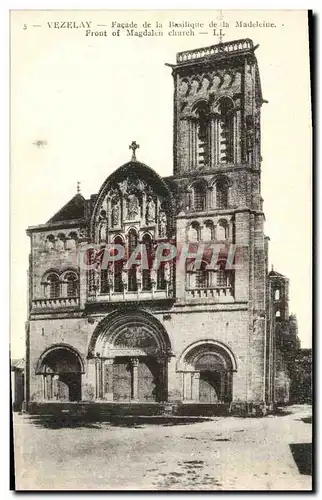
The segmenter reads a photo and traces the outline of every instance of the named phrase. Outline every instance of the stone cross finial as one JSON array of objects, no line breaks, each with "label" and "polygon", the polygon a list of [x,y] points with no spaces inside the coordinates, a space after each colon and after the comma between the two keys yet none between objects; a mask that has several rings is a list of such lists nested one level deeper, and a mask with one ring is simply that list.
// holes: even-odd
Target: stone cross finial
[{"label": "stone cross finial", "polygon": [[77,181],[77,193],[80,193],[80,183],[81,182]]},{"label": "stone cross finial", "polygon": [[134,161],[136,161],[136,149],[138,149],[140,147],[139,144],[136,143],[136,141],[131,141],[133,142],[129,145],[129,149],[132,149],[132,156],[131,160]]}]

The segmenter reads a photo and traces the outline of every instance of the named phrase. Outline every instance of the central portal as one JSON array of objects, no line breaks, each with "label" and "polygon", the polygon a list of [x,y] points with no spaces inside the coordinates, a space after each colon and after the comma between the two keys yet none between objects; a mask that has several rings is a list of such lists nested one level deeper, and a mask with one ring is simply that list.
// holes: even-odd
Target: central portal
[{"label": "central portal", "polygon": [[96,388],[95,393],[96,399],[101,400],[120,402],[161,402],[167,400],[167,367],[170,354],[170,344],[168,336],[162,325],[152,316],[144,312],[128,311],[124,313],[113,313],[99,325],[91,341],[92,357],[95,363],[96,377]]},{"label": "central portal", "polygon": [[157,402],[161,401],[161,396],[163,391],[162,384],[160,364],[152,357],[146,357],[137,358],[115,357],[113,365],[113,400],[121,402],[137,401],[144,402]]}]

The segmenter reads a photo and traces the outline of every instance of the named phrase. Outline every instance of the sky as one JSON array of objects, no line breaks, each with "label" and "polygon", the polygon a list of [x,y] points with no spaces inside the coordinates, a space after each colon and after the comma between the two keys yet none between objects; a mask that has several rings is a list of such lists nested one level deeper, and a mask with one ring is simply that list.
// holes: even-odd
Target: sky
[{"label": "sky", "polygon": [[[24,357],[24,324],[27,318],[27,276],[29,241],[25,231],[28,226],[44,223],[76,194],[77,181],[81,181],[81,192],[87,198],[98,191],[105,178],[130,158],[129,144],[134,140],[141,145],[136,157],[164,177],[172,174],[173,81],[170,68],[164,63],[175,63],[176,52],[219,43],[209,26],[210,21],[218,22],[219,11],[17,11],[11,14],[11,348],[13,357]],[[306,11],[222,11],[223,18],[229,25],[224,31],[224,41],[249,37],[259,46],[256,52],[260,71],[263,96],[268,102],[262,106],[262,195],[264,199],[265,232],[270,238],[269,264],[290,279],[290,312],[297,314],[302,347],[310,347],[312,326],[311,309],[311,243],[311,179],[312,175],[310,85],[308,41]],[[113,36],[111,26],[111,22],[163,22],[164,37],[127,37],[122,29],[120,36]],[[183,36],[169,36],[167,26],[170,21],[204,22],[207,35]],[[55,21],[91,22],[94,31],[107,29],[108,36],[85,36],[85,30],[48,28]],[[236,21],[275,23],[275,28],[253,27],[235,28]],[[36,147],[37,140],[47,141],[45,147]]]}]

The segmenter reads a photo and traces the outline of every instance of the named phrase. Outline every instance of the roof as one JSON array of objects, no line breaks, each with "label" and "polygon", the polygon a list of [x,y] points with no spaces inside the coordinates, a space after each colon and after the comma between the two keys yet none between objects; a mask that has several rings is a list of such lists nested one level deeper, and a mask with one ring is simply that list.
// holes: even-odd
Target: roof
[{"label": "roof", "polygon": [[67,203],[50,219],[49,219],[47,223],[50,223],[62,221],[70,221],[76,219],[80,219],[84,217],[85,213],[85,198],[79,193],[78,193]]},{"label": "roof", "polygon": [[12,359],[11,362],[11,370],[14,371],[20,370],[24,370],[25,364],[25,362],[23,358],[21,359]]},{"label": "roof", "polygon": [[281,278],[288,281],[290,280],[284,275],[274,270],[273,270],[271,271],[270,271],[268,275],[270,279],[271,278]]}]

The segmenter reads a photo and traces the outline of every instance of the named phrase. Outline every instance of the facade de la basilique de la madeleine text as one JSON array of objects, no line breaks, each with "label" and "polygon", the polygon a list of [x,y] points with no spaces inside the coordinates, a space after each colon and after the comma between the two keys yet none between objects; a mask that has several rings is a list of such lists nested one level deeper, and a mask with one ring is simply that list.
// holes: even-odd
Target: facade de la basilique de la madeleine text
[{"label": "facade de la basilique de la madeleine text", "polygon": [[[268,238],[264,232],[264,217],[261,184],[260,118],[263,101],[258,65],[252,40],[244,39],[178,53],[176,64],[171,65],[174,83],[173,176],[162,178],[150,167],[138,161],[137,143],[132,142],[132,160],[118,168],[105,180],[98,192],[86,200],[79,192],[46,223],[27,228],[31,246],[29,266],[29,315],[26,327],[25,406],[29,409],[55,403],[109,405],[113,407],[155,407],[194,408],[201,413],[212,407],[263,415],[279,403],[288,403],[290,381],[288,365],[293,350],[298,345],[296,317],[289,314],[289,279],[268,267]],[[103,247],[109,243],[125,247],[125,255],[130,255],[139,244],[151,256],[161,244],[170,241],[179,249],[188,245],[220,243],[223,248],[233,247],[242,253],[242,265],[227,266],[227,252],[220,251],[216,265],[211,268],[204,260],[197,268],[192,257],[181,267],[175,259],[154,269],[151,259],[146,270],[137,265],[127,268],[125,259],[113,262],[105,269],[99,266],[86,269],[75,256],[85,243]],[[141,143],[140,157],[145,155]]]}]

